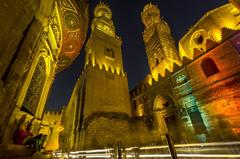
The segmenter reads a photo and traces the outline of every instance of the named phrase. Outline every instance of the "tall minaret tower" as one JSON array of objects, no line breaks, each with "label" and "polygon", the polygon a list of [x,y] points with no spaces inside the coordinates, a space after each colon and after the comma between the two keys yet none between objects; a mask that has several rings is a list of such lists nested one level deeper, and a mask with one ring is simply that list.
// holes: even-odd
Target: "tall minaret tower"
[{"label": "tall minaret tower", "polygon": [[165,21],[161,18],[160,17],[160,12],[156,5],[154,5],[150,3],[145,6],[142,13],[141,12],[142,21],[145,26],[145,29],[143,33],[143,37],[149,65],[151,72],[152,75],[155,80],[158,80],[158,76],[159,74],[163,77],[165,77],[165,73],[167,69],[170,72],[174,71],[173,70],[174,63],[180,67],[181,63],[178,57],[178,52],[176,48],[174,40],[171,34],[170,28],[166,21]]},{"label": "tall minaret tower", "polygon": [[115,27],[112,20],[112,13],[109,7],[103,3],[99,2],[101,3],[95,8],[94,13],[94,18],[91,27],[92,32],[90,37],[87,43],[85,51],[87,56],[86,55],[85,68],[89,63],[91,60],[91,65],[96,66],[94,65],[99,65],[102,70],[103,66],[107,71],[110,70],[113,72],[117,71],[117,74],[124,74],[122,58],[121,45],[122,42],[120,37],[117,36],[115,32]]},{"label": "tall minaret tower", "polygon": [[81,77],[83,85],[81,92],[81,96],[78,105],[80,112],[77,116],[79,116],[78,120],[83,122],[75,122],[80,124],[75,127],[80,127],[76,130],[79,133],[76,142],[81,144],[75,149],[88,148],[103,148],[107,146],[111,146],[118,141],[120,141],[126,145],[129,140],[129,120],[131,112],[127,77],[124,71],[123,66],[121,45],[122,43],[121,38],[116,35],[112,17],[112,13],[109,7],[105,3],[101,3],[94,9],[94,18],[91,25],[91,35],[87,42],[85,50],[86,54],[85,64],[85,68]]}]

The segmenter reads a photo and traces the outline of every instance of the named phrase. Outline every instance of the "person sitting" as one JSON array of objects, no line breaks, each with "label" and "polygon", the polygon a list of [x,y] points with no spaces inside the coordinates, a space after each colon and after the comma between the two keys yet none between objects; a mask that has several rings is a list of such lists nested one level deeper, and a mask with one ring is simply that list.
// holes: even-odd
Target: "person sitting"
[{"label": "person sitting", "polygon": [[17,130],[14,135],[14,144],[20,145],[24,145],[24,144],[31,136],[26,130],[26,125],[27,124],[24,123],[20,124]]},{"label": "person sitting", "polygon": [[34,149],[36,151],[41,151],[43,145],[47,135],[39,134],[36,136],[33,135],[31,131],[32,129],[32,123],[30,123],[27,125],[24,123],[20,125],[14,136],[14,143],[20,145],[25,145],[29,147],[30,148]]}]

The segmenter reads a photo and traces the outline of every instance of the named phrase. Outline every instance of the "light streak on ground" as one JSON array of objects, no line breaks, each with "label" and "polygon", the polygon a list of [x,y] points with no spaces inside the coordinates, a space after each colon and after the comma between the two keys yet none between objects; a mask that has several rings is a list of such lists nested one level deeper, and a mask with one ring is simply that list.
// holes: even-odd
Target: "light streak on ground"
[{"label": "light streak on ground", "polygon": [[[175,146],[178,158],[240,158],[240,141],[235,141],[237,142],[221,142],[203,143],[181,144],[176,144]],[[134,147],[130,147],[125,149],[121,149],[122,151],[123,156],[126,156],[126,158],[136,158],[137,155],[140,158],[170,158],[171,156],[169,152],[168,147],[167,145],[163,145],[159,146],[154,146]],[[54,153],[54,157],[61,158],[96,158],[106,158],[104,159],[112,158],[116,157],[114,153],[116,149],[110,148],[106,148],[108,149],[98,149],[90,150],[74,151],[70,152],[68,156],[67,153]]]},{"label": "light streak on ground", "polygon": [[139,155],[140,158],[146,158],[159,157],[163,158],[167,157],[168,158],[172,156],[169,154],[142,154],[144,155]]},{"label": "light streak on ground", "polygon": [[87,155],[86,158],[110,158],[112,156],[108,155]]},{"label": "light streak on ground", "polygon": [[162,146],[151,146],[141,147],[138,149],[143,150],[153,149],[157,149],[168,148],[168,146],[166,145]]},{"label": "light streak on ground", "polygon": [[[240,156],[240,155],[236,154],[231,155],[219,154],[177,154],[178,157],[193,158],[193,157],[204,158],[208,157],[213,158],[239,158]],[[111,156],[110,155],[100,154],[81,154],[77,155],[69,155],[70,158],[77,158],[81,157],[92,158],[111,158]],[[142,154],[138,156],[141,158],[157,158],[155,157],[168,158],[172,156],[169,154]],[[129,158],[133,158],[135,156],[133,155],[128,155],[125,157]],[[64,157],[66,157],[65,155]]]},{"label": "light streak on ground", "polygon": [[113,148],[109,148],[111,149],[102,149],[88,150],[78,151],[74,151],[70,152],[70,154],[74,154],[83,153],[89,153],[102,152],[107,152],[113,150]]},{"label": "light streak on ground", "polygon": [[186,144],[176,144],[175,147],[185,147],[200,146],[227,146],[240,145],[240,142],[238,141],[234,142],[219,142],[205,143],[200,143]]},{"label": "light streak on ground", "polygon": [[[208,157],[213,158],[239,158],[240,156],[240,155],[233,155],[217,154],[177,154],[178,157],[190,157],[188,158],[192,157],[191,158],[193,157],[204,158]],[[141,158],[150,158],[155,157],[168,158],[172,156],[169,154],[143,154],[138,156]]]},{"label": "light streak on ground", "polygon": [[[220,142],[204,143],[200,143],[184,144],[175,144],[174,147],[194,147],[201,146],[199,147],[208,146],[227,146],[240,145],[240,142],[238,141],[234,142]],[[166,145],[162,145],[164,146],[148,146],[138,148],[141,150],[153,149],[157,149],[168,148],[168,146]]]},{"label": "light streak on ground", "polygon": [[130,147],[128,148],[124,149],[128,151],[130,150],[137,149],[140,147]]}]

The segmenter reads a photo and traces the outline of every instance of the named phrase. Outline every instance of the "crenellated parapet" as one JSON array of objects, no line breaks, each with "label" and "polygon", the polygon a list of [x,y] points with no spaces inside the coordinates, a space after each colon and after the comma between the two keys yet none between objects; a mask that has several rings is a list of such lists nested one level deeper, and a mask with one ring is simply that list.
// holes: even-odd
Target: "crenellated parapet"
[{"label": "crenellated parapet", "polygon": [[113,75],[126,76],[126,72],[124,72],[121,70],[117,68],[112,68],[114,67],[109,66],[106,64],[101,64],[97,62],[93,62],[91,61],[93,60],[89,59],[87,64],[85,66],[86,69],[90,67],[93,68],[100,70],[104,72],[107,72],[113,74]]},{"label": "crenellated parapet", "polygon": [[232,4],[227,4],[218,8],[212,10],[208,12],[193,26],[189,30],[182,38],[179,43],[179,47],[180,48],[176,49],[175,43],[172,37],[170,28],[166,22],[160,16],[160,12],[156,5],[150,3],[145,6],[141,15],[143,23],[145,27],[143,34],[143,38],[145,45],[146,53],[148,57],[148,61],[152,76],[155,81],[159,81],[159,78],[164,78],[169,76],[176,71],[178,67],[184,66],[184,57],[191,60],[214,48],[220,43],[227,39],[236,33],[239,28],[239,22],[240,22],[238,10]]},{"label": "crenellated parapet", "polygon": [[62,110],[60,111],[48,111],[44,112],[43,119],[43,123],[45,123],[45,125],[49,125],[50,126],[55,123],[56,123],[60,124],[62,120],[62,116],[63,116]]},{"label": "crenellated parapet", "polygon": [[49,116],[61,116],[62,114],[62,112],[60,111],[46,111],[44,114],[44,115]]},{"label": "crenellated parapet", "polygon": [[122,42],[121,38],[116,35],[115,28],[112,18],[112,13],[110,7],[103,3],[99,3],[94,10],[94,17],[91,26],[91,33],[85,48],[85,67],[75,86],[69,103],[67,107],[67,110],[73,117],[66,120],[66,131],[64,131],[66,138],[65,147],[69,147],[76,150],[94,148],[101,148],[121,140],[126,145],[128,145],[130,141],[129,126],[129,119],[131,116],[131,111],[128,90],[127,76],[123,69],[122,50],[121,48]]},{"label": "crenellated parapet", "polygon": [[232,4],[227,4],[222,6],[215,9],[211,10],[204,14],[202,18],[194,25],[189,29],[187,33],[183,36],[179,42],[179,56],[182,61],[184,57],[188,58],[192,60],[197,57],[205,53],[213,48],[233,35],[236,31],[240,29],[239,22],[240,24],[240,18],[236,15],[240,14],[238,12]]}]

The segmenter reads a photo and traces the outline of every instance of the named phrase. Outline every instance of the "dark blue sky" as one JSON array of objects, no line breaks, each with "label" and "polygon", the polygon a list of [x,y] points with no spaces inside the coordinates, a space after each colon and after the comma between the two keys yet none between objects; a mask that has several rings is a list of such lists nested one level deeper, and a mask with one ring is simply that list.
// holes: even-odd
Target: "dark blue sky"
[{"label": "dark blue sky", "polygon": [[[124,67],[128,75],[129,88],[131,89],[141,81],[146,75],[149,71],[142,35],[144,28],[142,23],[140,14],[143,9],[144,5],[145,5],[151,2],[159,7],[161,16],[167,21],[171,28],[172,34],[176,41],[176,46],[183,35],[187,32],[188,28],[195,24],[206,12],[219,6],[227,3],[227,0],[151,0],[105,0],[110,7],[112,11],[113,15],[113,19],[116,29],[117,34],[123,39],[122,48]],[[75,83],[83,67],[84,50],[83,48],[80,54],[72,64],[71,66],[57,75],[50,94],[49,99],[47,103],[47,110],[60,110],[62,106],[67,105],[68,101],[69,100]],[[94,7],[99,3],[99,0],[89,0],[89,6],[90,24],[92,19]]]}]

